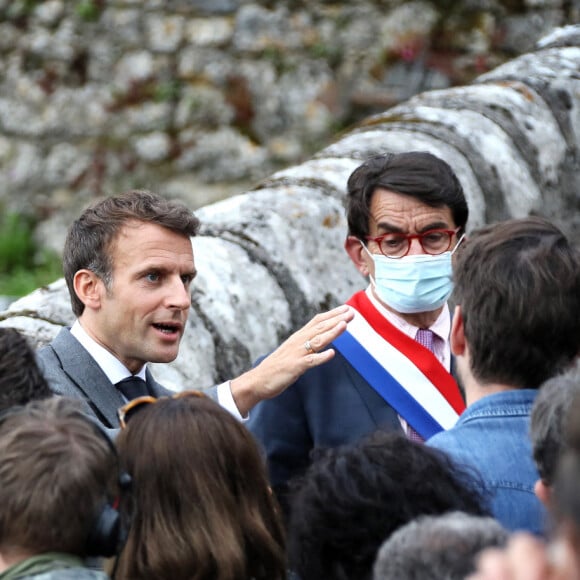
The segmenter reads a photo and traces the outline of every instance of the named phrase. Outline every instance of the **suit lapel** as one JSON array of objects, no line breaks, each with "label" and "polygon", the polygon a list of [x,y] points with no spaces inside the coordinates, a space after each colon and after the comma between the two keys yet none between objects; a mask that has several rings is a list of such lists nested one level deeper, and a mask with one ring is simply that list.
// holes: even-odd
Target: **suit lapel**
[{"label": "suit lapel", "polygon": [[63,329],[54,340],[51,345],[60,361],[63,370],[68,377],[84,395],[95,409],[113,426],[118,426],[117,409],[124,404],[123,398],[89,353],[84,348],[72,335],[68,329]]},{"label": "suit lapel", "polygon": [[393,408],[386,402],[350,364],[346,358],[338,351],[335,356],[343,360],[343,372],[347,374],[353,387],[354,387],[363,401],[371,418],[377,428],[393,430],[402,432],[402,427],[397,415]]},{"label": "suit lapel", "polygon": [[156,397],[166,396],[170,396],[174,393],[167,389],[157,382],[153,377],[151,373],[147,367],[146,369],[146,381],[147,387],[149,391],[152,395]]}]

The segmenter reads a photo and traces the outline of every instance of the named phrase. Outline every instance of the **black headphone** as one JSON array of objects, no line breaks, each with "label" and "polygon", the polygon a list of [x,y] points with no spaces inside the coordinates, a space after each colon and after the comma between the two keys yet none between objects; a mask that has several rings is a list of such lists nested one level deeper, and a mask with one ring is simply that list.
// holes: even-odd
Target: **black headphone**
[{"label": "black headphone", "polygon": [[[89,557],[111,557],[117,555],[121,550],[127,538],[128,528],[122,523],[122,519],[117,507],[106,501],[98,514],[88,536],[85,550],[85,554]],[[81,418],[104,440],[120,466],[119,457],[115,446],[109,435],[102,426],[79,410],[77,416]],[[119,467],[118,482],[121,499],[126,491],[131,487],[132,479],[130,475]],[[10,417],[18,415],[24,407],[19,405],[0,411],[0,427]]]},{"label": "black headphone", "polygon": [[[117,555],[125,544],[128,533],[127,527],[123,524],[121,516],[116,506],[106,502],[99,513],[87,539],[86,550],[87,556],[110,557]],[[118,481],[120,496],[115,503],[121,500],[124,494],[130,489],[132,482],[131,476],[120,468],[120,460],[115,446],[108,433],[96,422],[87,417],[82,415],[93,427],[107,443],[119,466]]]}]

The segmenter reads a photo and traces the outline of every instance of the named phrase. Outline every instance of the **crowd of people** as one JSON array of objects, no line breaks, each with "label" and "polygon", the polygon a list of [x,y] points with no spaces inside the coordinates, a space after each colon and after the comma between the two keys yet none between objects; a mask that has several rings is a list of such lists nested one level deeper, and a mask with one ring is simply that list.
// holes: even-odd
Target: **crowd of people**
[{"label": "crowd of people", "polygon": [[432,153],[414,152],[373,156],[360,165],[347,180],[345,253],[369,283],[343,305],[315,317],[241,376],[211,387],[173,392],[156,381],[147,365],[175,360],[186,325],[196,271],[191,239],[198,232],[198,220],[186,206],[146,191],[134,190],[96,202],[71,225],[64,248],[63,268],[77,321],[36,353],[16,330],[0,327],[0,580],[104,579],[231,580],[484,580],[555,580],[580,577],[580,399],[580,252],[547,218],[529,217],[501,221],[467,234],[468,206],[461,184],[449,165]]}]

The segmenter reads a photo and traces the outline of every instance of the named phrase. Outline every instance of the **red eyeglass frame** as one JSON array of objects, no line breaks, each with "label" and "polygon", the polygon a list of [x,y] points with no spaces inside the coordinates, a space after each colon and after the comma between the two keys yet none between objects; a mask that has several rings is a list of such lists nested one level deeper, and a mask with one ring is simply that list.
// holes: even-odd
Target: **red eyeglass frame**
[{"label": "red eyeglass frame", "polygon": [[[454,229],[436,228],[417,234],[406,234],[398,232],[389,232],[376,237],[366,236],[365,239],[377,243],[381,254],[390,259],[399,259],[408,255],[411,248],[411,243],[413,239],[418,239],[422,249],[426,254],[433,255],[439,255],[447,251],[451,247],[453,235],[457,235],[461,228],[458,227]],[[386,236],[397,236],[408,241],[407,249],[405,253],[399,256],[392,256],[384,253],[382,247],[382,242]],[[434,233],[444,233],[449,235],[449,245],[443,250],[435,254],[428,252],[423,245],[423,238]]]}]

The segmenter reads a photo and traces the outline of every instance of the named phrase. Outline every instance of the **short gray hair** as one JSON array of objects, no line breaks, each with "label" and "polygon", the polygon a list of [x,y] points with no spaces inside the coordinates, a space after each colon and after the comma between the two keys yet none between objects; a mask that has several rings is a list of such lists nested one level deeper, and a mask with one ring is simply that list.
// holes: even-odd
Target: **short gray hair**
[{"label": "short gray hair", "polygon": [[542,481],[546,485],[553,486],[559,460],[566,447],[565,434],[568,412],[576,395],[580,395],[580,362],[577,361],[576,365],[567,371],[552,378],[542,384],[531,411],[530,430],[534,460]]},{"label": "short gray hair", "polygon": [[468,514],[461,512],[450,512],[439,516],[422,516],[401,527],[384,542],[378,553],[374,568],[373,580],[423,580],[427,577],[431,580],[462,580],[475,569],[475,558],[480,551],[489,547],[505,546],[509,533],[493,518]]}]

